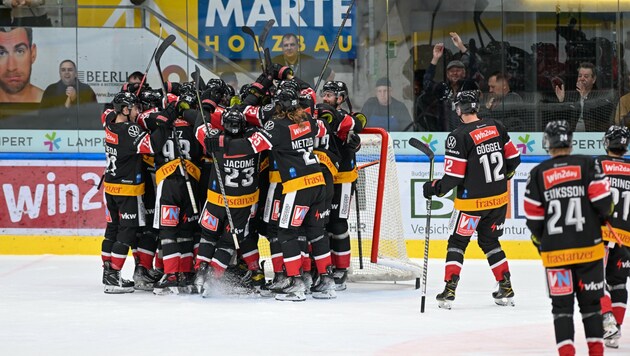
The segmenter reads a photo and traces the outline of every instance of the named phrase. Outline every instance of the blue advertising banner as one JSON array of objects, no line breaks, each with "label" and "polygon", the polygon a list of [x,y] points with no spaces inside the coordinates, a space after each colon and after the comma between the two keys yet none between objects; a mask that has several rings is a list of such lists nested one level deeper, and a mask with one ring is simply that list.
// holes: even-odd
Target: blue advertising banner
[{"label": "blue advertising banner", "polygon": [[[233,60],[258,59],[258,55],[252,38],[242,32],[241,27],[247,24],[257,35],[261,32],[266,22],[270,19],[275,20],[275,25],[271,30],[266,43],[273,57],[282,53],[281,39],[284,34],[293,33],[300,39],[300,52],[316,58],[325,59],[332,45],[352,0],[199,0],[198,4],[199,22],[198,35],[201,40],[212,49]],[[350,14],[341,33],[339,42],[332,58],[339,59],[356,59],[356,35],[355,16],[357,4]],[[199,59],[212,59],[212,53],[200,47]]]}]

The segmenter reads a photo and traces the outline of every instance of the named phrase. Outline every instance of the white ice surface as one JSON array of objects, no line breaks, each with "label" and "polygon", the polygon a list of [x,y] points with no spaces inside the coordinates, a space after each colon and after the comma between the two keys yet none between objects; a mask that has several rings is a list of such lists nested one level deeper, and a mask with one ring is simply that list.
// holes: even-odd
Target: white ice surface
[{"label": "white ice surface", "polygon": [[[539,261],[510,261],[516,307],[495,306],[491,297],[495,282],[485,261],[470,260],[465,263],[454,307],[451,311],[438,309],[434,298],[443,288],[443,260],[430,260],[426,312],[420,313],[421,292],[410,284],[376,283],[349,284],[348,291],[338,293],[337,300],[314,300],[309,298],[304,302],[279,302],[272,299],[238,299],[231,297],[204,299],[198,296],[155,296],[147,292],[119,295],[104,295],[101,283],[101,264],[98,256],[0,256],[0,355],[251,355],[556,355],[550,301],[546,296],[543,270]],[[625,324],[619,350],[605,349],[608,355],[630,355],[630,328]],[[579,355],[587,354],[583,330],[576,304],[576,347]],[[132,268],[129,260],[122,275],[131,278]]]}]

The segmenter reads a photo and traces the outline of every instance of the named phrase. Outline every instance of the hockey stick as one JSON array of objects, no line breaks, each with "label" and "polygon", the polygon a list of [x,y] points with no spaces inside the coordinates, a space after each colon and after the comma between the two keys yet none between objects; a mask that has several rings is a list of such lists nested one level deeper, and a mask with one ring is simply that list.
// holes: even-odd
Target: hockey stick
[{"label": "hockey stick", "polygon": [[261,66],[262,71],[266,72],[267,67],[266,63],[263,58],[263,52],[264,44],[270,31],[270,30],[275,22],[275,20],[272,19],[268,20],[263,29],[260,36],[260,42],[254,32],[250,27],[246,25],[242,26],[241,30],[253,39],[259,58]]},{"label": "hockey stick", "polygon": [[135,96],[139,96],[141,91],[142,87],[146,80],[148,72],[155,57],[157,53],[159,46],[162,34],[162,28],[163,30],[161,23],[160,24],[160,29],[158,38],[155,49],[154,50],[143,76]]},{"label": "hockey stick", "polygon": [[[421,313],[424,313],[425,307],[428,261],[429,249],[430,227],[432,198],[428,198],[426,205],[427,215],[425,233],[425,241],[423,261],[422,281],[421,308]],[[408,144],[424,153],[429,158],[430,162],[429,177],[429,181],[433,181],[434,161],[434,152],[426,145],[415,138],[411,138]]]},{"label": "hockey stick", "polygon": [[[179,163],[178,165],[180,172],[184,177],[189,196],[193,209],[194,215],[198,214],[198,209],[189,176],[185,166],[184,158],[182,153],[178,135],[175,128],[173,130],[173,136],[175,143],[177,153],[179,157]],[[176,39],[174,35],[169,35],[161,44],[156,52],[155,62],[164,92],[164,96],[166,99],[168,91],[163,76],[160,64],[160,60],[165,51]]]},{"label": "hockey stick", "polygon": [[616,241],[620,246],[624,246],[624,245],[618,235],[613,229],[613,228],[610,223],[611,222],[606,221],[605,223],[610,233],[612,234]]},{"label": "hockey stick", "polygon": [[332,47],[329,52],[326,60],[318,78],[318,81],[313,89],[317,94],[317,90],[322,80],[322,76],[323,76],[327,68],[331,58],[334,51],[337,46],[341,33],[349,16],[351,10],[357,0],[353,0],[349,6],[346,12],[344,19],[343,19],[338,31]]},{"label": "hockey stick", "polygon": [[[233,240],[236,250],[240,249],[234,225],[229,206],[228,200],[226,195],[220,168],[214,152],[211,152],[211,156],[215,169],[217,173],[217,178],[224,202],[224,204]],[[199,90],[199,82],[197,79],[195,82],[195,89],[201,116],[204,124],[205,131],[206,137],[210,138],[210,132],[208,127],[208,123],[204,115],[202,104],[200,97]],[[198,65],[195,65],[195,72],[199,71]]]},{"label": "hockey stick", "polygon": [[357,169],[360,170],[367,168],[380,163],[380,159],[378,160],[377,160],[367,163],[358,166]]}]

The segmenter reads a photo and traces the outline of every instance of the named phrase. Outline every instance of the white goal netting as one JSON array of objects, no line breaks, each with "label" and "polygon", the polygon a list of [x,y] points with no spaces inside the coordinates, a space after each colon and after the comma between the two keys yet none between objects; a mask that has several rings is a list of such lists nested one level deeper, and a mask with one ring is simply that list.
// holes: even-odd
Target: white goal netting
[{"label": "white goal netting", "polygon": [[[384,130],[375,128],[366,128],[361,134],[361,148],[357,155],[357,161],[359,168],[359,176],[357,184],[359,215],[357,220],[357,201],[353,199],[351,215],[348,221],[352,243],[352,263],[349,277],[350,281],[372,281],[377,280],[390,281],[413,280],[421,276],[422,267],[409,260],[404,236],[398,179],[394,150],[391,137]],[[359,225],[357,230],[357,221]]]}]

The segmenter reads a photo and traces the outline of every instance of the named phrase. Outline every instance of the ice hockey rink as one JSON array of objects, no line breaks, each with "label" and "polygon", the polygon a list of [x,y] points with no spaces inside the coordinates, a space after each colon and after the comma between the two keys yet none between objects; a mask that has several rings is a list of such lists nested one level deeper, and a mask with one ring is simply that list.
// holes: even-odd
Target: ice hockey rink
[{"label": "ice hockey rink", "polygon": [[[516,298],[516,307],[497,307],[490,296],[495,284],[486,262],[481,260],[466,260],[454,307],[451,311],[439,309],[433,297],[442,290],[443,260],[430,260],[426,311],[420,314],[421,291],[415,289],[412,282],[395,284],[390,282],[352,283],[334,300],[316,300],[309,298],[304,302],[281,302],[270,299],[227,296],[203,299],[197,295],[175,295],[159,297],[147,292],[119,295],[104,295],[101,283],[101,264],[98,256],[6,256],[0,256],[0,321],[0,355],[177,355],[199,353],[214,355],[491,355],[556,355],[550,303],[546,295],[543,270],[540,261],[510,261]],[[630,355],[630,327],[622,327],[623,336],[619,350],[605,349],[609,355]],[[587,354],[581,320],[576,312],[576,347],[579,355]],[[127,264],[122,273],[127,278],[131,278],[132,266]]]}]

